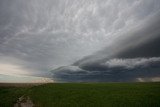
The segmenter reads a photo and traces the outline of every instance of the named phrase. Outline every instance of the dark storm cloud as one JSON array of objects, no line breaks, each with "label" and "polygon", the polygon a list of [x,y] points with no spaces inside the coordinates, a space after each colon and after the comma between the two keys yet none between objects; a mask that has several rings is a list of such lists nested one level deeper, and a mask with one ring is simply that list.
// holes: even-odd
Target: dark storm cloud
[{"label": "dark storm cloud", "polygon": [[123,58],[127,58],[144,57],[159,57],[160,55],[160,29],[159,31],[160,27],[160,13],[156,15],[155,16],[152,20],[154,21],[150,21],[153,23],[147,22],[150,23],[150,24],[143,29],[139,29],[141,30],[139,32],[135,32],[133,37],[132,35],[132,37],[125,40],[126,42],[123,43],[123,44],[125,48],[125,44],[127,48],[122,49],[122,50],[115,55],[114,56],[114,57]]},{"label": "dark storm cloud", "polygon": [[[158,77],[160,76],[160,71],[159,73],[160,67],[160,57],[153,57],[155,58],[151,58],[145,59],[147,58],[126,59],[113,59],[109,60],[104,63],[93,65],[85,66],[81,67],[75,66],[62,67],[58,69],[51,71],[55,74],[53,75],[55,80],[55,81],[66,82],[132,82],[139,81],[139,79],[145,79],[145,81],[152,81],[153,78]],[[75,69],[76,68],[78,69]]]},{"label": "dark storm cloud", "polygon": [[134,29],[130,29],[132,30],[123,34],[122,38],[118,38],[118,39],[114,41],[115,43],[97,52],[92,55],[85,57],[82,59],[74,63],[74,65],[81,65],[89,63],[89,64],[93,63],[97,64],[107,60],[111,58],[128,58],[147,57],[159,57],[160,55],[160,29],[160,12],[158,12],[158,13],[151,17],[150,19],[146,20],[142,26],[139,26]]},{"label": "dark storm cloud", "polygon": [[67,70],[65,68],[65,70],[61,68],[60,70],[52,71],[54,74],[54,78],[55,78],[59,81],[79,82],[80,81],[88,82],[90,81],[94,82],[95,81],[104,82],[106,81],[111,82],[142,81],[140,80],[147,81],[152,81],[153,78],[158,77],[160,76],[160,71],[159,73],[160,67],[160,30],[159,32],[160,26],[160,15],[159,13],[152,17],[150,18],[152,19],[145,21],[148,22],[143,28],[139,27],[140,28],[135,29],[133,33],[127,33],[123,35],[125,36],[129,34],[132,36],[127,36],[126,38],[118,39],[117,43],[110,47],[106,47],[106,48],[92,55],[86,57],[74,63],[73,66],[79,67],[79,70],[71,70],[69,66]]},{"label": "dark storm cloud", "polygon": [[[0,0],[0,65],[16,67],[17,71],[25,71],[29,73],[26,75],[37,75],[50,76],[49,70],[62,66],[70,65],[73,63],[74,66],[78,66],[79,68],[83,68],[90,65],[97,64],[97,66],[103,62],[105,62],[110,58],[123,57],[126,53],[128,56],[132,56],[127,51],[133,47],[137,51],[138,51],[145,47],[139,48],[141,41],[148,44],[147,48],[151,43],[150,39],[154,40],[158,40],[159,37],[151,33],[158,33],[157,31],[159,27],[158,16],[160,8],[160,0],[120,0],[122,1],[116,0],[79,0],[19,0]],[[88,72],[84,70],[78,72],[81,73]],[[81,59],[86,56],[90,56],[85,59]],[[99,66],[98,69],[103,69],[103,67]],[[159,56],[157,55],[147,55],[150,56]],[[129,41],[133,39],[134,43]],[[157,47],[155,46],[151,46],[150,48]],[[145,57],[148,50],[141,53],[146,52]],[[143,36],[147,34],[146,38]],[[137,43],[137,46],[133,45]],[[140,54],[139,52],[134,54]],[[80,59],[83,60],[76,61]],[[160,44],[156,42],[158,45]]]},{"label": "dark storm cloud", "polygon": [[143,43],[143,45],[137,46],[136,47],[132,47],[129,49],[123,51],[117,54],[116,57],[121,58],[128,58],[143,57],[156,57],[160,56],[160,47],[159,49],[160,45],[160,37],[156,37],[158,38],[153,39],[146,43]]}]

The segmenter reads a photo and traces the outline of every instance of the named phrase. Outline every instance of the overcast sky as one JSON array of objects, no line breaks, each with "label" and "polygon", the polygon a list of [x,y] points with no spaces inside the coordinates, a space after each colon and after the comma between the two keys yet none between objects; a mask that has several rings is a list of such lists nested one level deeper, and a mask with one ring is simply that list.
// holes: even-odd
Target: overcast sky
[{"label": "overcast sky", "polygon": [[[123,81],[121,78],[117,78],[118,76],[122,77],[127,77],[124,81],[130,81],[137,79],[141,81],[150,80],[154,80],[160,77],[160,73],[158,71],[160,68],[160,26],[160,0],[0,0],[0,75],[0,81],[4,80],[3,75],[7,75],[13,76],[19,76],[52,77],[51,74],[53,75],[53,80],[66,81]],[[88,76],[80,76],[77,80],[75,75],[90,75]],[[139,70],[144,71],[138,75],[137,73]],[[129,73],[125,74],[123,72],[129,70]],[[148,73],[146,73],[146,69],[149,69]],[[105,73],[111,71],[113,71],[109,74]],[[154,75],[151,71],[155,71]],[[153,70],[153,65],[156,69]],[[105,76],[107,75],[111,75],[113,76]],[[52,73],[49,71],[53,70]]]}]

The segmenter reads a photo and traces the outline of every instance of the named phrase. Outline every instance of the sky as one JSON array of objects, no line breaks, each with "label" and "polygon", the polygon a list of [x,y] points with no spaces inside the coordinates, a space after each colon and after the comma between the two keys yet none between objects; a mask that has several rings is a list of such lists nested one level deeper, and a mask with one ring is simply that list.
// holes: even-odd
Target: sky
[{"label": "sky", "polygon": [[0,82],[26,82],[46,80],[46,81],[65,82],[117,82],[138,81],[142,82],[149,81],[160,81],[160,5],[160,0],[0,0]]}]

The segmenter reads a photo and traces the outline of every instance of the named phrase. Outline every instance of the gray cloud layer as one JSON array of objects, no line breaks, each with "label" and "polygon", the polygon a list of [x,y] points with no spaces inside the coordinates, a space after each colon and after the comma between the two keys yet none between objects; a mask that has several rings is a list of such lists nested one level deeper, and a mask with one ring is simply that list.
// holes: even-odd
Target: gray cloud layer
[{"label": "gray cloud layer", "polygon": [[115,82],[134,81],[138,81],[145,78],[145,81],[152,81],[152,78],[159,77],[160,75],[160,57],[159,59],[160,53],[160,30],[159,32],[160,26],[160,14],[159,12],[150,17],[141,24],[135,28],[130,31],[126,31],[126,32],[119,35],[123,35],[114,40],[114,42],[117,42],[111,45],[105,46],[107,47],[89,56],[85,57],[78,61],[73,64],[75,68],[79,67],[80,68],[76,70],[70,69],[73,67],[68,66],[68,70],[67,67],[59,69],[53,70],[54,76],[57,80],[58,81],[62,81],[77,82],[81,81],[85,82],[96,81],[103,82],[107,81],[111,82]]},{"label": "gray cloud layer", "polygon": [[[110,55],[114,58],[119,57],[117,58],[123,57],[130,54],[131,51],[127,49],[131,47],[135,47],[137,52],[136,55],[142,55],[138,57],[145,57],[144,52],[146,53],[149,51],[145,51],[141,53],[137,53],[144,47],[140,48],[139,47],[142,42],[147,43],[148,49],[153,47],[157,47],[157,45],[149,47],[153,43],[149,42],[150,38],[158,44],[159,39],[159,20],[160,0],[120,0],[122,1],[116,0],[79,0],[33,0],[0,0],[0,63],[12,64],[18,66],[31,74],[29,75],[39,75],[48,76],[50,70],[61,66],[74,64],[72,65],[76,66],[87,65],[92,65],[92,61],[98,63],[103,62],[102,59],[108,59]],[[81,59],[86,56],[90,56],[83,61],[77,61]],[[138,47],[134,46],[133,44],[138,44]],[[159,56],[159,50],[158,52],[156,56]],[[135,43],[137,39],[139,43]],[[134,39],[134,43],[133,42],[129,43]],[[155,55],[157,53],[154,51]]]},{"label": "gray cloud layer", "polygon": [[69,82],[110,82],[127,82],[139,81],[140,78],[144,79],[144,78],[149,81],[149,79],[157,77],[160,77],[160,71],[159,73],[160,67],[160,57],[155,57],[151,58],[144,58],[126,59],[112,59],[108,60],[104,63],[100,63],[95,65],[77,66],[68,66],[62,67],[58,69],[51,71],[54,72],[54,78],[56,81]]}]

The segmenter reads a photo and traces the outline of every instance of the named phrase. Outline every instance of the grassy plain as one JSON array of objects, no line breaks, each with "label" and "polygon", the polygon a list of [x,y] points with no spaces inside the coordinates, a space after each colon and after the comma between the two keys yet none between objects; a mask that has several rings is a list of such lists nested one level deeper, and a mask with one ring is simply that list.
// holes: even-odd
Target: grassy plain
[{"label": "grassy plain", "polygon": [[37,86],[20,87],[10,86],[5,87],[1,86],[0,89],[0,107],[13,107],[14,104],[19,97],[24,96],[29,96],[36,107],[160,107],[160,83],[51,83],[49,84],[45,84]]}]

